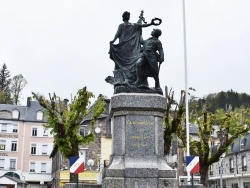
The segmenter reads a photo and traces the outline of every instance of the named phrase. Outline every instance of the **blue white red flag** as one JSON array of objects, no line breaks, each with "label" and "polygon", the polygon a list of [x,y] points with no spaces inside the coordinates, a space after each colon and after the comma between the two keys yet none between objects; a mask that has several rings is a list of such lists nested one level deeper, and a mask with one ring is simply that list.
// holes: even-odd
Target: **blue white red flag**
[{"label": "blue white red flag", "polygon": [[186,167],[187,171],[194,174],[194,173],[198,173],[200,170],[199,156],[186,156]]},{"label": "blue white red flag", "polygon": [[83,172],[84,172],[84,159],[85,158],[76,156],[74,157],[70,157],[70,172],[73,173],[77,174]]}]

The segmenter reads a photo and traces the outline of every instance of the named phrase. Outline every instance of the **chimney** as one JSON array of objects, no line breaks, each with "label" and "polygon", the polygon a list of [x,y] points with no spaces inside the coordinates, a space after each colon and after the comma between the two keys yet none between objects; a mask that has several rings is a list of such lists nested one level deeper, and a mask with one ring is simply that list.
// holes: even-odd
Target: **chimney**
[{"label": "chimney", "polygon": [[31,101],[31,97],[27,97],[27,107],[30,107]]},{"label": "chimney", "polygon": [[64,99],[64,105],[67,107],[69,100],[68,99]]}]

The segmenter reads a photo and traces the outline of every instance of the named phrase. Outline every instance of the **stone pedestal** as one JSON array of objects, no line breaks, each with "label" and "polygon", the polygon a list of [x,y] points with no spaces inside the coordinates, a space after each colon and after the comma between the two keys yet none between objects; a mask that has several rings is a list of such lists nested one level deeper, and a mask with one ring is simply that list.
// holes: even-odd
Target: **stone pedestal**
[{"label": "stone pedestal", "polygon": [[176,171],[169,167],[164,159],[163,148],[164,141],[163,140],[163,118],[166,107],[166,100],[163,96],[156,94],[147,94],[124,93],[120,94],[117,94],[112,97],[110,103],[110,114],[112,118],[112,133],[113,141],[111,161],[109,167],[105,169],[105,177],[103,181],[103,188],[173,188],[177,187]]}]

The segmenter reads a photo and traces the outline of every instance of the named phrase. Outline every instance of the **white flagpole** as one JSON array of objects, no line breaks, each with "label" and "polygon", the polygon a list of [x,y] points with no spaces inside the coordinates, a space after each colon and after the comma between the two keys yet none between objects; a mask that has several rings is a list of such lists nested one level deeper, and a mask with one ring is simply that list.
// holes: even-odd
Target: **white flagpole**
[{"label": "white flagpole", "polygon": [[[186,148],[187,146],[186,156],[190,156],[189,135],[189,113],[188,96],[188,84],[187,67],[187,57],[186,40],[186,28],[185,11],[185,0],[183,0],[183,32],[184,38],[183,36],[184,42],[184,54],[185,72],[185,94],[186,112]],[[187,171],[187,183],[190,184],[190,173],[191,172]]]}]

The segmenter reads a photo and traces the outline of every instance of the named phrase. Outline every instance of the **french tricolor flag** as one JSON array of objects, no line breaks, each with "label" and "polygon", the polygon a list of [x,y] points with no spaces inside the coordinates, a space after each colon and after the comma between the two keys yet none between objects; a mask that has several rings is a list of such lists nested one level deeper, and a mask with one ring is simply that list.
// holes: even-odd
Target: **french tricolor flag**
[{"label": "french tricolor flag", "polygon": [[200,170],[199,156],[186,156],[186,167],[187,171],[193,174],[196,173],[198,173]]},{"label": "french tricolor flag", "polygon": [[84,172],[84,157],[80,157],[76,156],[74,157],[70,157],[70,173],[73,173],[78,174]]}]

